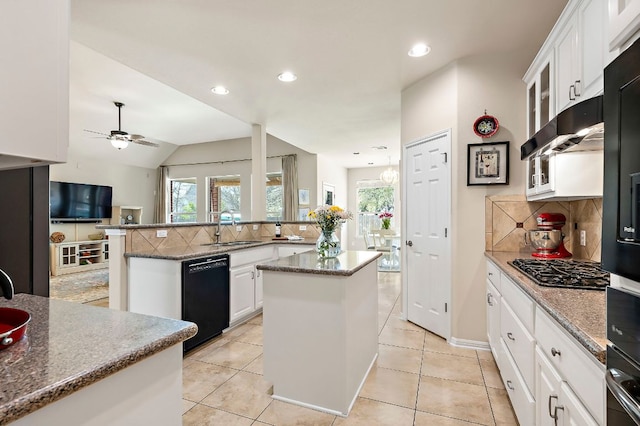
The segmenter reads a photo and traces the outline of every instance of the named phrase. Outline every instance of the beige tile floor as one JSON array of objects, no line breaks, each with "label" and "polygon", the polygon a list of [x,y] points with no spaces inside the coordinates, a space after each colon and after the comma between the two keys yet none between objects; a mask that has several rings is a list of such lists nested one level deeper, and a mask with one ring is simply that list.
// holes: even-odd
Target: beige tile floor
[{"label": "beige tile floor", "polygon": [[448,345],[443,339],[399,318],[400,308],[400,274],[381,271],[379,275],[379,357],[348,417],[343,418],[274,400],[270,397],[271,385],[262,377],[262,317],[257,317],[188,354],[184,359],[183,374],[183,425],[332,425],[336,426],[349,425],[443,425],[447,426],[482,425],[518,425],[490,352],[458,348]]}]

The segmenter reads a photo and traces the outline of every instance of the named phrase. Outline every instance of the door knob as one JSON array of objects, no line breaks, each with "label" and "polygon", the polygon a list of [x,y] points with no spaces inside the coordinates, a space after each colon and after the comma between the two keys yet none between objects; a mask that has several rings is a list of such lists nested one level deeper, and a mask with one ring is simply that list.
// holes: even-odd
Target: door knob
[{"label": "door knob", "polygon": [[407,240],[409,241],[406,241],[406,245],[410,247],[411,247],[413,246],[413,242],[411,240]]}]

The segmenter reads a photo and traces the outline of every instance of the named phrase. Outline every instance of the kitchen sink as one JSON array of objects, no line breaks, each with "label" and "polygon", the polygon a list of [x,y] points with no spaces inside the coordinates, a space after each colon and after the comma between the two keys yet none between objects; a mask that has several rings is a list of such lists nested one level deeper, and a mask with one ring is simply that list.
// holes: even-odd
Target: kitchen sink
[{"label": "kitchen sink", "polygon": [[232,242],[211,243],[207,243],[202,245],[209,246],[216,246],[220,247],[233,246],[239,246],[260,243],[263,241],[230,241]]}]

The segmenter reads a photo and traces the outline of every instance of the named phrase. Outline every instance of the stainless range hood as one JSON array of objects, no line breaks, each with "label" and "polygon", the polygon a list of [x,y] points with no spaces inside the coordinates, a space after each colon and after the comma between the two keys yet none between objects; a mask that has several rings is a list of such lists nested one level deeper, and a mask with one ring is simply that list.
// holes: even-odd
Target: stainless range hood
[{"label": "stainless range hood", "polygon": [[521,161],[543,150],[561,152],[567,150],[602,150],[604,134],[603,115],[603,96],[599,95],[576,104],[563,111],[545,125],[530,139],[521,146]]}]

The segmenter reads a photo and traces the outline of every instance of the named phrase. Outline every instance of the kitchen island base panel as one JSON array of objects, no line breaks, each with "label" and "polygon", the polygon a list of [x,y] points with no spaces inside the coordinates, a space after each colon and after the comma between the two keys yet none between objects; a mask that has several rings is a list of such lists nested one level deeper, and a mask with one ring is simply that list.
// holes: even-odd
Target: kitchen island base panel
[{"label": "kitchen island base panel", "polygon": [[15,421],[12,425],[18,426],[35,425],[79,425],[92,426],[115,425],[182,425],[182,343],[169,348],[69,395]]},{"label": "kitchen island base panel", "polygon": [[347,415],[377,355],[378,347],[378,295],[376,261],[368,264],[351,276],[342,276],[272,271],[264,270],[264,306],[263,310],[264,344],[264,368],[265,378],[273,383],[273,397],[342,416]]},{"label": "kitchen island base panel", "polygon": [[349,405],[348,409],[345,413],[336,411],[299,401],[294,400],[287,398],[274,394],[272,396],[273,399],[301,406],[307,408],[346,418],[353,407],[361,390],[364,385],[366,380],[378,357],[378,354],[376,354],[369,367],[358,388],[358,389]]}]

